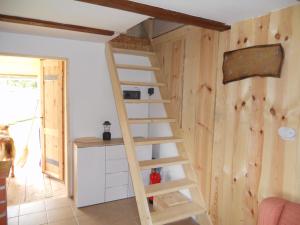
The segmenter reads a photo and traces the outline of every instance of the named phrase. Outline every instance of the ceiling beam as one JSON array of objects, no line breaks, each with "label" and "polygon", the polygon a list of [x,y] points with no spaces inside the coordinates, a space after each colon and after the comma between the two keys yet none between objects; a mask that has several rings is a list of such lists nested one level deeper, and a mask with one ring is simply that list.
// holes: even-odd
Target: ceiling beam
[{"label": "ceiling beam", "polygon": [[68,24],[61,23],[49,21],[20,17],[0,14],[0,21],[13,23],[29,25],[36,26],[51,28],[66,30],[79,32],[95,34],[99,35],[112,36],[114,35],[114,31],[107,30],[95,28],[81,26]]},{"label": "ceiling beam", "polygon": [[230,26],[224,23],[212,20],[207,19],[186,14],[157,7],[126,0],[76,0],[78,1],[98,5],[112,8],[136,13],[145,15],[159,19],[174,22],[188,25],[192,25],[201,27],[215,30],[222,31],[230,29]]}]

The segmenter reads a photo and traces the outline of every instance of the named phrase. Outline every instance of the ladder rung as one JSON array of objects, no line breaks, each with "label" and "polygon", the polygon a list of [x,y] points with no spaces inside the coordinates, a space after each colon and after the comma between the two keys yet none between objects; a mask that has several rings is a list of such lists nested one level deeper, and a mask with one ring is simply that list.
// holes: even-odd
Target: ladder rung
[{"label": "ladder rung", "polygon": [[154,168],[170,166],[175,165],[180,165],[189,163],[188,159],[186,159],[182,157],[171,157],[167,158],[163,158],[151,160],[147,160],[141,161],[139,163],[141,169],[150,169]]},{"label": "ladder rung", "polygon": [[201,214],[206,212],[206,210],[201,207],[197,204],[192,202],[188,202],[190,203],[187,203],[171,207],[168,208],[162,211],[156,211],[152,213],[151,213],[153,224],[154,225],[162,225],[180,220],[181,220],[194,216]]},{"label": "ladder rung", "polygon": [[135,144],[138,145],[144,145],[159,144],[170,143],[174,143],[183,142],[183,140],[182,138],[172,137],[152,137],[150,138],[136,138],[135,140]]},{"label": "ladder rung", "polygon": [[145,187],[145,192],[147,197],[161,195],[169,193],[174,192],[185,189],[186,189],[197,186],[196,185],[196,183],[192,181],[185,178],[185,179],[178,180],[165,182],[162,183],[149,185]]},{"label": "ladder rung", "polygon": [[131,118],[127,121],[129,121],[129,124],[136,124],[153,123],[171,123],[176,122],[176,119],[170,118]]},{"label": "ladder rung", "polygon": [[171,103],[171,101],[170,100],[160,99],[124,99],[124,103],[133,104],[138,104],[151,103],[149,104],[154,103]]},{"label": "ladder rung", "polygon": [[136,65],[120,64],[116,64],[116,67],[120,69],[136,70],[149,71],[159,71],[160,69],[159,67],[145,66]]},{"label": "ladder rung", "polygon": [[131,55],[146,56],[155,56],[155,53],[151,51],[134,50],[130,49],[116,48],[114,48],[112,49],[114,53],[126,54]]},{"label": "ladder rung", "polygon": [[163,83],[156,83],[152,82],[154,83],[148,82],[141,82],[125,81],[120,81],[120,84],[123,85],[139,86],[150,86],[148,87],[153,86],[162,87],[166,85]]}]

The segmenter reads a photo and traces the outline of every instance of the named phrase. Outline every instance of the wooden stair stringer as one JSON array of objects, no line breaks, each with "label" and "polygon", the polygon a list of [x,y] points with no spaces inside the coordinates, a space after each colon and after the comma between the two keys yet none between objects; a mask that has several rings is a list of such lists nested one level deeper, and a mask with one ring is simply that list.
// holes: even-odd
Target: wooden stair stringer
[{"label": "wooden stair stringer", "polygon": [[113,53],[111,44],[106,44],[106,54],[110,77],[111,81],[117,110],[125,147],[126,152],[129,164],[130,173],[131,173],[134,190],[136,196],[136,200],[139,214],[142,225],[153,225],[152,220],[146,196],[142,177],[141,177],[139,165],[138,160],[135,153],[135,145],[134,140],[132,136],[128,121],[127,111],[125,105],[123,101],[123,96],[117,69]]},{"label": "wooden stair stringer", "polygon": [[[205,213],[196,217],[198,223],[202,225],[213,225],[212,221],[209,214],[208,213],[208,207],[205,201],[202,193],[200,189],[200,186],[201,185],[198,185],[199,187],[193,188],[190,189],[191,196],[194,202],[196,203],[205,209]],[[196,172],[192,164],[191,156],[189,154],[185,149],[184,142],[182,143],[176,143],[177,148],[179,156],[186,158],[189,160],[190,164],[186,164],[182,165],[184,171],[186,175],[186,178],[193,180],[198,184],[201,184],[197,176],[196,177]],[[184,137],[183,133],[180,130],[177,123],[172,123],[174,124],[170,124],[171,129],[173,134],[173,136],[180,137]],[[157,56],[149,56],[149,59],[152,67],[157,67],[161,68],[160,64],[158,60]],[[156,82],[160,82],[164,83],[165,82],[161,79],[162,75],[161,73],[162,69],[159,71],[155,71],[153,72],[155,76]],[[162,99],[168,98],[169,96],[165,88],[159,88]],[[171,116],[172,117],[173,116],[170,107],[173,104],[168,104],[170,105],[164,105],[167,115],[167,117]]]}]

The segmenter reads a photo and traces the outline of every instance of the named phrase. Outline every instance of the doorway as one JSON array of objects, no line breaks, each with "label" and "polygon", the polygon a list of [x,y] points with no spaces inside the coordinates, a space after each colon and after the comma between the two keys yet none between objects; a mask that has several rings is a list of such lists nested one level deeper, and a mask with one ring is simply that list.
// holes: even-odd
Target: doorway
[{"label": "doorway", "polygon": [[67,181],[65,164],[67,159],[65,156],[67,148],[66,97],[66,61],[61,59],[49,59],[0,55],[0,100],[1,104],[0,117],[0,125],[4,126],[8,125],[8,135],[13,139],[15,148],[13,156],[15,167],[15,176],[8,178],[7,186],[8,200],[8,205],[13,205],[50,198],[54,198],[67,196]]}]

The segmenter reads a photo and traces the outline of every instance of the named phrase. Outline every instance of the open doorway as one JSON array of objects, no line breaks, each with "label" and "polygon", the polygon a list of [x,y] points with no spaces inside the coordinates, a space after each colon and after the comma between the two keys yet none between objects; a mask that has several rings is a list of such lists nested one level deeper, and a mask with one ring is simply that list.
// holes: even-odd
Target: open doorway
[{"label": "open doorway", "polygon": [[59,197],[63,196],[67,196],[65,160],[66,144],[66,110],[65,93],[66,64],[65,60],[9,56],[0,55],[0,100],[1,104],[0,117],[1,138],[9,137],[12,141],[13,146],[11,154],[7,158],[5,146],[1,148],[1,160],[13,159],[15,166],[7,183],[8,205],[15,205],[27,202]]}]

